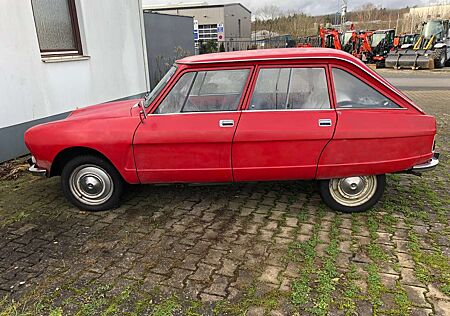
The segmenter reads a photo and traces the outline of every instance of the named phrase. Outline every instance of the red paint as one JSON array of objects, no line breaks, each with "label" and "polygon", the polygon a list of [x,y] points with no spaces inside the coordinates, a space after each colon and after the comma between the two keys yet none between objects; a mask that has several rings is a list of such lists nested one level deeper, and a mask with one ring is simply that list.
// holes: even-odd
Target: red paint
[{"label": "red paint", "polygon": [[[300,179],[321,179],[354,175],[379,174],[406,170],[431,158],[433,142],[436,131],[435,118],[427,115],[403,94],[357,59],[346,53],[331,49],[317,48],[294,48],[235,52],[193,56],[180,60],[177,72],[163,91],[148,108],[148,118],[141,121],[138,108],[132,108],[139,100],[116,102],[76,110],[65,120],[39,125],[28,130],[25,135],[25,143],[37,160],[37,165],[50,171],[55,157],[63,150],[74,147],[85,147],[99,152],[110,160],[128,183],[213,182]],[[308,66],[312,65],[326,67],[332,109],[326,110],[248,111],[248,107],[259,67],[270,66]],[[152,114],[183,72],[209,69],[252,68],[238,111],[228,112],[192,113],[157,115]],[[335,109],[334,83],[330,75],[332,67],[343,68],[379,91],[401,106],[401,109]],[[331,119],[332,127],[318,127],[318,119]],[[219,120],[233,120],[236,124],[232,127],[219,127]]]}]

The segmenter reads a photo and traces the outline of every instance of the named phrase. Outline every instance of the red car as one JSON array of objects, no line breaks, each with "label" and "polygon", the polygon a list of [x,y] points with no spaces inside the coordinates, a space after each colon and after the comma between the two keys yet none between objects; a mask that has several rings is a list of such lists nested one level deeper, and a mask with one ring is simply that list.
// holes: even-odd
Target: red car
[{"label": "red car", "polygon": [[379,200],[385,188],[385,174],[397,172],[417,173],[434,168],[438,163],[438,154],[433,153],[436,125],[434,117],[427,115],[403,94],[357,59],[346,53],[325,48],[293,48],[222,53],[188,57],[178,61],[145,99],[109,103],[75,110],[66,119],[36,126],[26,131],[25,142],[32,154],[30,171],[48,177],[60,175],[63,191],[68,200],[82,209],[95,211],[108,209],[118,205],[124,182],[134,184],[143,183],[231,182],[317,179],[322,200],[332,209],[345,212],[366,211]]}]

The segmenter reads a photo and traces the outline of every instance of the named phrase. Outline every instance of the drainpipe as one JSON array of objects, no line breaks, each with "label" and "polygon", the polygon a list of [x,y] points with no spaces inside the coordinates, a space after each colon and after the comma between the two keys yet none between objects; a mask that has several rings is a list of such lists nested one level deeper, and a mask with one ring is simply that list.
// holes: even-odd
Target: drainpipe
[{"label": "drainpipe", "polygon": [[143,9],[142,0],[138,0],[138,6],[140,22],[141,39],[142,45],[142,52],[144,64],[144,69],[146,92],[150,91],[149,69],[148,61],[147,56],[146,39],[145,35],[144,14]]}]

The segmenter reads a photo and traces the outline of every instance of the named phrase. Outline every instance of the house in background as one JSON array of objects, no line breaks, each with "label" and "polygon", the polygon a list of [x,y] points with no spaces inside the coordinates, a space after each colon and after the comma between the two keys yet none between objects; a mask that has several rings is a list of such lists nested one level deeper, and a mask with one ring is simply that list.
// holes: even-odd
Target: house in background
[{"label": "house in background", "polygon": [[23,142],[24,131],[33,125],[65,117],[76,108],[139,95],[149,90],[149,74],[147,63],[142,5],[141,0],[36,0],[21,1],[13,0],[1,0],[0,6],[0,162],[25,154],[27,150]]},{"label": "house in background", "polygon": [[251,37],[251,11],[240,3],[213,4],[209,4],[205,2],[169,4],[165,5],[155,5],[153,0],[142,0],[145,9],[161,13],[176,15],[192,16],[194,18],[195,30],[194,28],[196,45],[198,48],[199,42],[213,41],[214,42],[250,41]]},{"label": "house in background", "polygon": [[194,26],[193,17],[178,15],[163,14],[147,10],[144,10],[144,19],[147,53],[147,57],[149,68],[150,87],[153,88],[176,60],[195,53],[194,44]]}]

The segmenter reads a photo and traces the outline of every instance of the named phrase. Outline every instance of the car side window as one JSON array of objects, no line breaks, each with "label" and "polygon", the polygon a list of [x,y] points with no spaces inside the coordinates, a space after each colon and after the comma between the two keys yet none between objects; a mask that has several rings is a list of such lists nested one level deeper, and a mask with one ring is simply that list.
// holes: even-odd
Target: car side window
[{"label": "car side window", "polygon": [[399,108],[400,106],[370,86],[346,71],[338,68],[333,68],[332,72],[338,108]]},{"label": "car side window", "polygon": [[195,80],[191,89],[185,105],[182,110],[182,112],[200,112],[223,111],[232,111],[237,110],[242,93],[249,74],[249,69],[241,69],[237,70],[204,71],[198,72]]},{"label": "car side window", "polygon": [[195,72],[190,72],[184,74],[177,82],[155,111],[154,114],[179,113],[184,105],[186,99],[186,95],[187,95],[192,84],[194,78],[196,74]]},{"label": "car side window", "polygon": [[175,85],[154,113],[158,114],[196,112],[231,111],[237,110],[241,96],[249,75],[249,69],[241,69],[237,70],[219,70],[209,71],[191,72],[184,74]]},{"label": "car side window", "polygon": [[265,68],[260,70],[255,88],[252,97],[249,110],[275,110],[298,109],[330,109],[330,103],[325,68],[305,68]]}]

